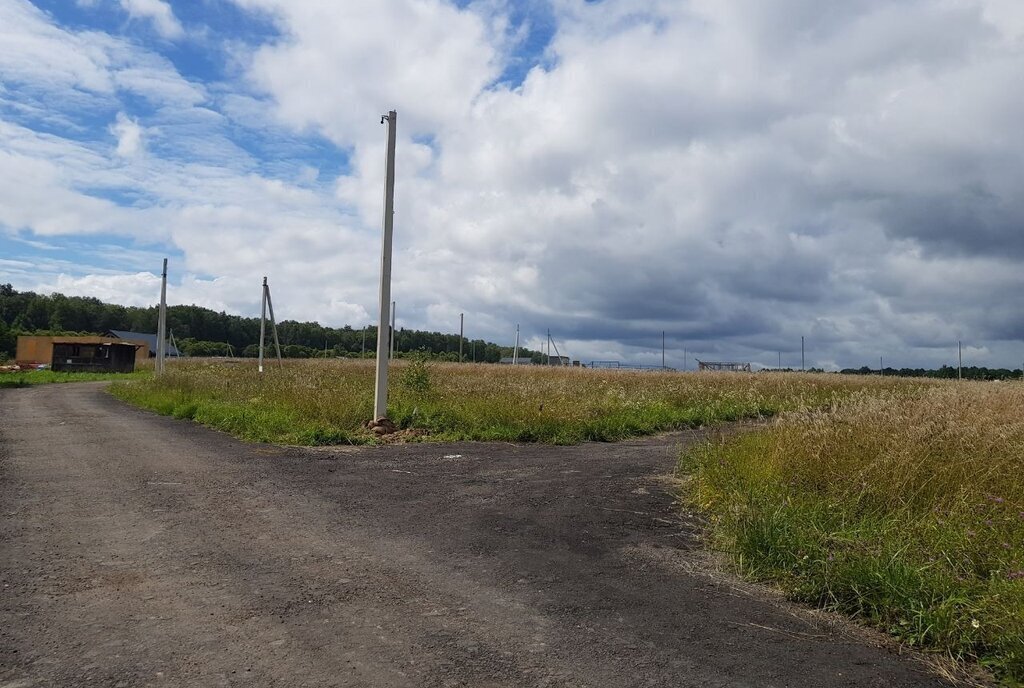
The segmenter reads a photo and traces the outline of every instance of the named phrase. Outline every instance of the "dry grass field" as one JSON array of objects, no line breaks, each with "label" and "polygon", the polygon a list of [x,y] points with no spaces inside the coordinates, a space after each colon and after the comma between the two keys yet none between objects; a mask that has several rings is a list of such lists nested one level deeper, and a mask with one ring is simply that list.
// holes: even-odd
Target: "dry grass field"
[{"label": "dry grass field", "polygon": [[[843,377],[835,375],[674,373],[436,363],[398,361],[392,366],[388,415],[404,432],[403,437],[443,441],[460,440],[531,441],[566,444],[590,440],[607,441],[715,422],[771,416],[783,410],[827,406],[860,390],[901,390],[908,395],[934,383],[887,378]],[[370,443],[376,438],[362,426],[373,414],[373,361],[294,360],[271,366],[260,376],[254,362],[194,361],[173,361],[164,377],[112,386],[115,396],[157,412],[195,420],[249,440],[304,444]]]},{"label": "dry grass field", "polygon": [[711,516],[716,537],[747,576],[781,583],[795,598],[845,612],[890,631],[911,644],[939,650],[955,658],[981,661],[1013,686],[1024,679],[1024,386],[1019,383],[950,383],[909,393],[879,390],[861,391],[835,406],[783,413],[764,431],[708,445],[681,458],[681,473],[690,476],[689,496]]}]

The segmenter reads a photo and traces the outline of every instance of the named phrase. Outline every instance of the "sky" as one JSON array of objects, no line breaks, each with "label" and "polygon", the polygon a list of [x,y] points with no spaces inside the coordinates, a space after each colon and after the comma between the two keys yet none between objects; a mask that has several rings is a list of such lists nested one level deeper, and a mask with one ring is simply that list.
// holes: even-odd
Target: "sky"
[{"label": "sky", "polygon": [[808,367],[955,365],[958,339],[967,365],[1020,367],[1024,357],[1024,4],[1017,0],[496,0],[180,0],[0,0],[0,281],[21,290],[95,296],[115,304],[153,305],[158,298],[161,259],[169,258],[169,302],[258,315],[262,275],[268,276],[278,317],[357,327],[374,322],[377,307],[387,110],[398,111],[393,291],[399,327],[455,332],[464,312],[467,336],[511,344],[519,323],[525,344],[540,349],[549,328],[561,352],[577,359],[661,364],[663,331],[667,364],[680,368],[698,358],[800,366],[800,337],[805,337]]}]

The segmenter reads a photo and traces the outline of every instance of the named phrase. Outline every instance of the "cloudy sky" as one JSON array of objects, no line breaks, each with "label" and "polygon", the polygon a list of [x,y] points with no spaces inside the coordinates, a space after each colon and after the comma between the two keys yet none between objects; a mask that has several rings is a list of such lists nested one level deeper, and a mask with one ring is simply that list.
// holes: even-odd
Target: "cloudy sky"
[{"label": "cloudy sky", "polygon": [[373,320],[379,262],[386,110],[398,110],[394,294],[402,326],[457,331],[459,312],[466,312],[467,334],[510,344],[519,322],[527,342],[539,347],[547,327],[573,358],[661,363],[661,331],[666,331],[669,365],[718,358],[799,366],[800,336],[807,336],[809,366],[954,364],[958,338],[965,341],[965,364],[1020,366],[1024,352],[1024,7],[1020,0],[482,0],[471,2],[432,0],[0,0],[0,280],[21,289],[97,296],[114,303],[154,304],[161,257],[171,259],[170,300],[252,315],[258,311],[260,276],[269,275],[279,317],[359,327]]}]

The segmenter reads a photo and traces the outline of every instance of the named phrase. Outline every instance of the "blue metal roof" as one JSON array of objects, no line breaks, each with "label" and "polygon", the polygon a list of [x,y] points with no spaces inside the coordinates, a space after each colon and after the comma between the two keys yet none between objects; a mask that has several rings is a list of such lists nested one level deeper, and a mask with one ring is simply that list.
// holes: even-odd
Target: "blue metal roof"
[{"label": "blue metal roof", "polygon": [[[154,333],[151,334],[117,330],[111,330],[106,334],[117,338],[147,342],[151,356],[155,356],[157,347],[157,335]],[[167,356],[179,356],[180,352],[172,345],[168,341],[167,346]]]}]

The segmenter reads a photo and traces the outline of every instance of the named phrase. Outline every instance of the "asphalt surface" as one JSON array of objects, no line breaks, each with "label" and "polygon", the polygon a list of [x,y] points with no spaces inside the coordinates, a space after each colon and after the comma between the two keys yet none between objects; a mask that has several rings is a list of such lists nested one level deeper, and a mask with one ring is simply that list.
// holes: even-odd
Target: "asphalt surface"
[{"label": "asphalt surface", "polygon": [[700,432],[623,443],[557,447],[498,444],[421,444],[327,451],[244,444],[206,428],[133,410],[105,394],[100,385],[74,383],[0,392],[0,688],[50,686],[943,686],[916,657],[898,654],[827,615],[801,610],[766,592],[713,571],[695,526],[681,513],[663,476],[671,472],[679,447],[698,439]]}]

